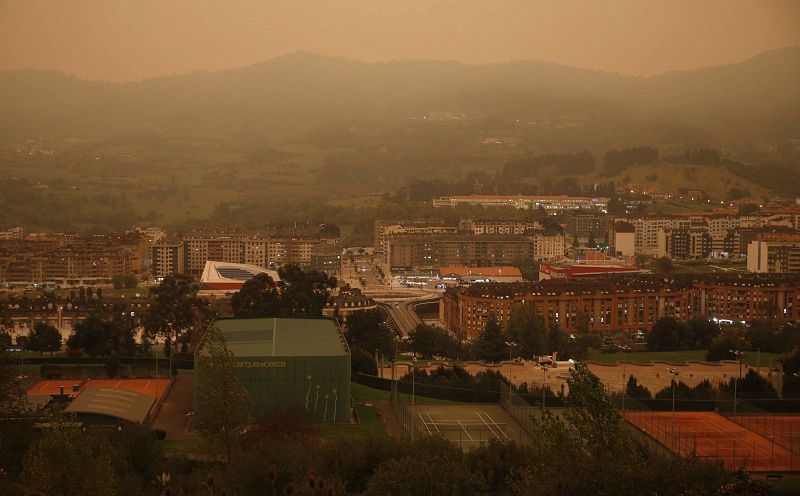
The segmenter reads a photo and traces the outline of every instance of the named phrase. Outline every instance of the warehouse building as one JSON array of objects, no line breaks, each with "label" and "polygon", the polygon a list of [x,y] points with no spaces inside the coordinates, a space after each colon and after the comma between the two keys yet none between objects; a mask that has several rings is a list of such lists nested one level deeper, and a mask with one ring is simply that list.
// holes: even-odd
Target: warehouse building
[{"label": "warehouse building", "polygon": [[[222,334],[229,349],[236,358],[235,376],[250,395],[252,403],[252,416],[257,419],[275,412],[295,412],[303,415],[308,422],[319,423],[350,422],[351,387],[350,352],[342,332],[332,319],[317,319],[261,318],[257,319],[219,319],[213,324]],[[195,391],[201,388],[208,375],[203,366],[202,345],[195,357]],[[195,410],[202,413],[202,405],[198,405],[195,393]]]}]

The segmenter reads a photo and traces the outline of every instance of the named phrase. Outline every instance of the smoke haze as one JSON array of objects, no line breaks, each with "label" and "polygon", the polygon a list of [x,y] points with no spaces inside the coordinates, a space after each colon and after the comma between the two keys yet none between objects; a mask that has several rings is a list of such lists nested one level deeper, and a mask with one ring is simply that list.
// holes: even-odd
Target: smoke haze
[{"label": "smoke haze", "polygon": [[305,51],[369,61],[405,59],[457,60],[478,63],[533,59],[586,68],[637,75],[651,75],[669,71],[738,62],[766,50],[800,43],[800,2],[789,0],[683,0],[661,1],[619,0],[512,0],[504,1],[444,0],[350,0],[337,2],[254,0],[140,0],[88,0],[77,2],[30,0],[8,0],[0,3],[0,69],[40,68],[53,69],[83,78],[123,81],[202,70],[207,71],[244,66],[290,52]]}]

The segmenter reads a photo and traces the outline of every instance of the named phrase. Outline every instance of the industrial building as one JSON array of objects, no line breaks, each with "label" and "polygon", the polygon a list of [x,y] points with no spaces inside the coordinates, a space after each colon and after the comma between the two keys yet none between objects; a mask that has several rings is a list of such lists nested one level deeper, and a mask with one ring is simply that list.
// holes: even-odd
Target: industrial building
[{"label": "industrial building", "polygon": [[[332,319],[261,318],[257,319],[219,319],[212,324],[223,335],[228,349],[236,356],[235,376],[250,395],[252,402],[251,413],[255,420],[275,412],[293,412],[303,415],[308,422],[319,423],[350,422],[351,388],[350,352],[342,332]],[[202,416],[202,406],[197,403],[197,391],[209,377],[209,370],[204,366],[203,355],[205,348],[201,345],[195,355],[195,410]]]}]

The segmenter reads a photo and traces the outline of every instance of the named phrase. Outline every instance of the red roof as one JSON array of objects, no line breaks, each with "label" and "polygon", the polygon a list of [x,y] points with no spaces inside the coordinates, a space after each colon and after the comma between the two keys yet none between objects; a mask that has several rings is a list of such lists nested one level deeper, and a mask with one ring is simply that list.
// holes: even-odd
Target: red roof
[{"label": "red roof", "polygon": [[540,264],[540,271],[548,274],[563,273],[571,276],[592,275],[610,273],[641,272],[639,268],[633,267],[610,266],[596,265],[591,266],[587,265],[562,265]]},{"label": "red roof", "polygon": [[512,266],[490,267],[461,267],[456,266],[452,267],[440,267],[439,272],[440,276],[451,275],[460,277],[469,276],[512,276],[521,277],[522,275],[519,269]]}]

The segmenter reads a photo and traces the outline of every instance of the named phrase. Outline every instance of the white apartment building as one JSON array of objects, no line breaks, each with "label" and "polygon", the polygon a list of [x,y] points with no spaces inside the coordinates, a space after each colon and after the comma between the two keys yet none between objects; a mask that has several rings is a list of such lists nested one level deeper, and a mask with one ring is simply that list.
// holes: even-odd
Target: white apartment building
[{"label": "white apartment building", "polygon": [[464,196],[448,196],[434,199],[432,203],[434,207],[454,207],[459,205],[492,206],[509,206],[522,209],[536,209],[540,206],[546,210],[559,211],[596,208],[605,211],[608,203],[608,198],[575,197],[567,196],[540,196],[518,195],[468,195]]},{"label": "white apartment building", "polygon": [[460,219],[459,228],[460,232],[468,232],[477,235],[524,235],[526,231],[542,229],[542,225],[537,221],[511,220],[485,220],[468,218],[466,219]]},{"label": "white apartment building", "polygon": [[564,235],[560,233],[537,233],[532,236],[534,240],[534,259],[538,261],[552,261],[562,259],[565,255],[566,244]]}]

